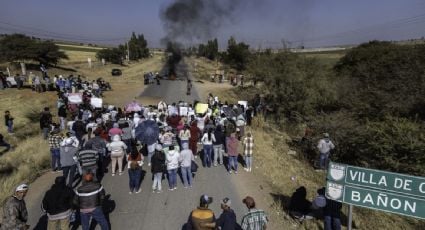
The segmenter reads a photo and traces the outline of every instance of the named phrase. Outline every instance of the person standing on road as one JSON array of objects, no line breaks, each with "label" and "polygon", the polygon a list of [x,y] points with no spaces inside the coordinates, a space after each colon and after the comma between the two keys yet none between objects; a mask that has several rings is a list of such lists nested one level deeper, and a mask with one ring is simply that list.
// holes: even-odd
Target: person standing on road
[{"label": "person standing on road", "polygon": [[201,141],[203,145],[203,150],[204,154],[203,161],[204,167],[206,167],[210,168],[211,166],[212,156],[213,146],[213,142],[217,141],[216,140],[212,129],[209,129],[207,133],[204,134],[201,140]]},{"label": "person standing on road", "polygon": [[244,138],[243,142],[245,163],[246,165],[245,169],[247,172],[251,172],[252,170],[252,159],[254,143],[254,140],[252,136],[251,132],[248,132],[246,137]]},{"label": "person standing on road", "polygon": [[49,139],[49,144],[51,155],[51,162],[52,172],[61,170],[60,155],[60,145],[62,141],[62,136],[58,133],[60,132],[59,127],[55,126],[55,128],[50,132]]},{"label": "person standing on road", "polygon": [[45,107],[42,113],[41,112],[40,121],[40,128],[42,129],[43,137],[46,141],[47,140],[49,132],[51,128],[52,120],[52,116],[48,107]]},{"label": "person standing on road", "polygon": [[61,230],[65,230],[69,229],[70,220],[69,220],[72,213],[72,205],[73,201],[74,193],[72,189],[66,186],[66,179],[62,176],[58,176],[60,177],[56,177],[55,182],[50,189],[46,192],[44,197],[42,201],[42,206],[43,210],[47,213],[48,221],[47,230],[55,230],[59,228]]},{"label": "person standing on road", "polygon": [[219,217],[215,222],[202,224],[204,227],[208,227],[213,229],[228,230],[235,230],[237,226],[235,212],[230,208],[231,206],[231,200],[227,197],[222,200],[221,204],[221,208],[223,211]]},{"label": "person standing on road", "polygon": [[128,161],[129,185],[130,189],[129,194],[136,193],[140,193],[141,189],[140,185],[142,172],[143,158],[141,154],[137,149],[138,148],[133,148],[132,152],[129,154],[127,159]]},{"label": "person standing on road", "polygon": [[112,137],[112,142],[107,144],[108,149],[111,153],[112,175],[113,176],[115,176],[117,163],[118,163],[118,167],[119,175],[122,175],[123,167],[122,168],[124,153],[125,155],[125,150],[127,149],[127,145],[123,142],[121,140],[119,135],[116,135]]},{"label": "person standing on road", "polygon": [[175,145],[174,147],[173,145],[168,147],[168,151],[166,153],[166,160],[168,175],[169,186],[169,190],[172,191],[177,189],[177,171],[179,166],[179,162],[180,154],[178,149],[175,149]]},{"label": "person standing on road", "polygon": [[13,132],[13,122],[14,118],[11,116],[10,111],[6,110],[5,113],[4,117],[5,121],[5,125],[7,128],[7,132],[10,134],[14,133]]},{"label": "person standing on road", "polygon": [[222,125],[218,125],[215,130],[214,132],[215,140],[213,143],[214,155],[214,166],[217,166],[218,164],[222,165],[223,163],[223,146],[225,142],[225,135],[222,129]]},{"label": "person standing on road", "polygon": [[329,137],[329,133],[325,133],[323,134],[324,138],[320,139],[318,143],[317,147],[320,153],[319,165],[320,169],[325,169],[327,168],[328,160],[329,162],[330,151],[335,148],[334,144],[332,142]]},{"label": "person standing on road", "polygon": [[152,188],[153,192],[155,192],[160,193],[162,188],[162,176],[165,170],[165,163],[166,157],[163,151],[162,150],[162,146],[158,144],[157,143],[154,155],[152,156],[151,163],[151,171],[153,175],[153,183]]},{"label": "person standing on road", "polygon": [[180,153],[181,171],[183,179],[184,184],[184,188],[192,187],[192,174],[191,167],[192,161],[194,161],[195,160],[192,152],[188,147],[188,143],[183,143],[182,145],[183,149]]},{"label": "person standing on road", "polygon": [[28,213],[24,199],[27,193],[28,189],[28,185],[24,184],[20,184],[15,190],[13,196],[9,197],[6,201],[3,207],[3,221],[0,230],[26,230],[30,228],[30,226],[26,224],[28,220]]},{"label": "person standing on road", "polygon": [[211,204],[213,199],[207,195],[202,195],[200,199],[200,205],[196,209],[192,211],[189,217],[189,219],[186,225],[186,229],[189,230],[209,230],[210,228],[205,226],[204,228],[204,224],[213,223],[215,222],[215,216],[213,211],[208,208],[209,204]]},{"label": "person standing on road", "polygon": [[241,228],[244,230],[266,230],[267,228],[268,218],[266,214],[263,210],[257,209],[256,210],[256,205],[254,200],[252,197],[248,196],[247,197],[243,199],[243,202],[249,210],[248,213],[243,216],[241,224]]},{"label": "person standing on road", "polygon": [[180,143],[181,141],[181,145],[182,147],[184,143],[190,144],[189,143],[189,139],[191,138],[190,129],[189,131],[189,126],[186,124],[185,124],[183,129],[182,130],[181,129],[179,133]]},{"label": "person standing on road", "polygon": [[95,179],[97,179],[97,173],[98,165],[99,155],[98,151],[87,148],[84,148],[76,153],[76,157],[80,168],[81,170],[81,174],[85,174],[89,172],[93,174]]},{"label": "person standing on road", "polygon": [[102,210],[102,204],[105,197],[105,191],[103,187],[100,183],[93,181],[93,174],[88,173],[83,176],[83,180],[82,184],[76,191],[76,195],[74,198],[74,203],[80,210],[81,225],[83,230],[90,230],[90,218],[94,219],[100,226],[102,230],[109,230],[109,226],[107,221]]},{"label": "person standing on road", "polygon": [[189,147],[192,151],[195,156],[196,159],[198,154],[197,149],[197,144],[200,137],[201,132],[199,128],[197,126],[197,121],[192,121],[190,127],[190,134],[189,143]]},{"label": "person standing on road", "polygon": [[77,169],[77,165],[75,154],[77,153],[78,149],[74,144],[74,139],[71,137],[69,137],[62,141],[60,149],[60,164],[62,168],[64,177],[67,182],[67,186],[72,187],[76,170]]},{"label": "person standing on road", "polygon": [[239,142],[237,138],[236,137],[235,133],[232,133],[227,139],[226,143],[227,145],[227,150],[229,158],[228,163],[228,171],[231,175],[232,171],[232,166],[235,174],[237,174],[238,162],[238,148]]}]

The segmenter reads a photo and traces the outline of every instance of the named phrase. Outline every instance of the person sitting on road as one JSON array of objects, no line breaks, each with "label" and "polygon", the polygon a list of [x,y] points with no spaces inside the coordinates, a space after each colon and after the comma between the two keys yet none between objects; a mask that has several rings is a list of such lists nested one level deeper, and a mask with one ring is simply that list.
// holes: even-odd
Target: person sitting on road
[{"label": "person sitting on road", "polygon": [[214,212],[208,208],[209,204],[211,204],[213,200],[212,198],[207,195],[202,195],[200,198],[200,205],[196,209],[192,211],[189,217],[189,219],[186,225],[186,229],[189,230],[208,230],[212,228],[208,227],[203,227],[204,224],[213,223],[214,223],[216,219],[215,218]]}]

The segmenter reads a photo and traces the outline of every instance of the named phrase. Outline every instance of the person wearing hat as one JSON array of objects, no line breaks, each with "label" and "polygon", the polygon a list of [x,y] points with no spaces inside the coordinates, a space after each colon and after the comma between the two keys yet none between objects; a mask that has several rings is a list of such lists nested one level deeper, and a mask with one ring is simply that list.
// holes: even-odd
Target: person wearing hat
[{"label": "person wearing hat", "polygon": [[60,130],[58,125],[54,125],[54,129],[50,132],[49,137],[49,144],[51,155],[51,162],[52,172],[57,171],[59,171],[61,169],[60,158],[60,145],[63,139],[61,135],[60,134]]},{"label": "person wearing hat", "polygon": [[223,211],[220,216],[215,222],[202,224],[205,227],[207,227],[215,229],[217,228],[223,230],[232,230],[236,229],[237,224],[236,221],[236,217],[235,213],[231,208],[231,201],[230,199],[226,197],[221,202],[221,208]]},{"label": "person wearing hat", "polygon": [[77,164],[75,156],[78,150],[78,146],[77,148],[74,143],[75,142],[73,137],[68,137],[63,140],[61,144],[60,151],[60,163],[63,171],[63,175],[67,181],[67,186],[72,187],[76,170],[77,168]]},{"label": "person wearing hat", "polygon": [[209,204],[211,204],[213,199],[207,195],[203,194],[200,198],[200,205],[196,209],[192,211],[189,217],[189,219],[186,225],[186,229],[189,230],[208,230],[212,228],[205,226],[205,224],[212,223],[216,222],[215,221],[215,216],[213,211],[208,208]]},{"label": "person wearing hat", "polygon": [[256,210],[256,205],[254,200],[252,197],[248,196],[244,198],[242,202],[245,204],[248,209],[248,213],[243,216],[241,224],[241,228],[244,230],[266,230],[268,221],[268,218],[266,214],[263,210],[257,209]]},{"label": "person wearing hat", "polygon": [[325,169],[326,169],[329,159],[330,151],[335,148],[335,146],[330,139],[328,133],[324,133],[323,136],[323,138],[319,140],[317,147],[320,153],[319,164],[320,169],[324,170]]},{"label": "person wearing hat", "polygon": [[17,186],[13,195],[7,199],[3,207],[3,221],[0,230],[24,230],[29,229],[30,226],[26,224],[28,220],[28,213],[24,199],[27,193],[28,189],[28,184],[22,184]]},{"label": "person wearing hat", "polygon": [[59,227],[59,229],[69,229],[69,218],[72,213],[72,204],[74,193],[72,189],[66,186],[66,181],[64,176],[60,176],[55,179],[55,182],[50,189],[46,192],[44,197],[42,201],[42,206],[43,210],[47,213],[48,221],[47,229],[50,230],[50,229],[55,230]]},{"label": "person wearing hat", "polygon": [[151,161],[151,171],[153,175],[153,183],[152,188],[153,192],[155,192],[160,193],[162,188],[162,177],[163,173],[166,169],[165,168],[165,161],[166,157],[164,152],[162,151],[162,147],[160,144],[156,144],[155,152],[152,156]]},{"label": "person wearing hat", "polygon": [[100,183],[92,181],[94,177],[92,173],[88,173],[83,175],[83,179],[82,184],[76,191],[76,196],[74,196],[73,202],[80,210],[80,214],[82,229],[86,230],[90,229],[90,219],[94,219],[100,226],[102,230],[109,230],[109,225],[102,210],[102,203],[105,198],[105,191],[103,187]]}]

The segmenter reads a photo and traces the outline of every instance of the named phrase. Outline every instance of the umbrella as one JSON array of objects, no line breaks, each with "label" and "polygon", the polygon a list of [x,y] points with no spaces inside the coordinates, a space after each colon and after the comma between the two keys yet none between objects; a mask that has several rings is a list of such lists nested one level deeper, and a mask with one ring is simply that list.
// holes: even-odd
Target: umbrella
[{"label": "umbrella", "polygon": [[146,120],[139,124],[136,128],[135,133],[136,139],[145,144],[149,145],[153,144],[158,140],[159,134],[159,129],[158,125],[155,121],[151,120]]},{"label": "umbrella", "polygon": [[224,114],[229,118],[236,117],[237,115],[233,108],[229,107],[223,107],[222,109]]},{"label": "umbrella", "polygon": [[130,103],[125,106],[125,110],[128,112],[138,112],[142,110],[142,106],[141,106],[136,102],[132,102]]}]

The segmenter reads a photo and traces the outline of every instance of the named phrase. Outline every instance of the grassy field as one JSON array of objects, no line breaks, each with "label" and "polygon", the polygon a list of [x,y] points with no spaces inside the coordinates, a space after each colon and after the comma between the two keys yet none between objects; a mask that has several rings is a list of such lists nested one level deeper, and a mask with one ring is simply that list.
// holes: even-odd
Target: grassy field
[{"label": "grassy field", "polygon": [[[290,133],[300,133],[296,136],[289,136],[286,132],[282,131],[285,127],[278,128],[264,121],[263,117],[255,117],[251,129],[253,133],[256,145],[254,148],[254,163],[255,171],[269,186],[263,189],[263,194],[272,204],[270,208],[272,210],[269,214],[272,221],[278,224],[283,229],[323,229],[323,222],[320,220],[310,220],[300,223],[292,219],[288,214],[287,209],[289,200],[292,194],[298,187],[302,186],[306,187],[308,193],[307,197],[310,201],[314,199],[317,189],[324,186],[326,181],[324,172],[314,170],[303,154],[296,149],[291,149],[289,143],[292,143],[292,139],[299,139],[303,136],[303,131],[302,127],[290,127],[297,130]],[[355,207],[353,215],[353,225],[355,229],[424,229],[425,222],[415,219],[368,209]],[[231,104],[237,103],[238,100],[250,100],[255,93],[263,93],[251,86],[243,88],[235,88],[227,86],[229,84],[215,84],[219,87],[209,87],[209,92],[219,96],[221,101],[227,101]],[[308,54],[320,58],[325,55],[324,59],[337,59],[333,54]],[[342,222],[346,227],[347,217],[347,206],[344,205]],[[199,65],[209,65],[207,62]]]}]

